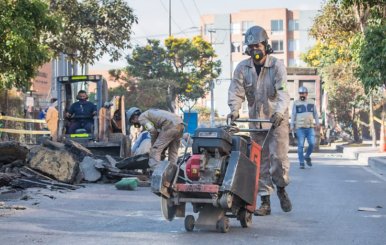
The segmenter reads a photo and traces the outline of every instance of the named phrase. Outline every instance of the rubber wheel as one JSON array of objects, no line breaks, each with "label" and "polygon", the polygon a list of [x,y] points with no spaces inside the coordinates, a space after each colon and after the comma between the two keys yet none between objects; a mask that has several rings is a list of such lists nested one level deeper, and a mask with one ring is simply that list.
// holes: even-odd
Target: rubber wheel
[{"label": "rubber wheel", "polygon": [[176,206],[170,204],[168,199],[162,196],[161,197],[161,210],[163,215],[166,220],[171,221],[173,220],[176,214]]},{"label": "rubber wheel", "polygon": [[190,232],[193,231],[195,224],[195,219],[193,215],[187,215],[185,218],[184,223],[186,231]]},{"label": "rubber wheel", "polygon": [[239,219],[240,223],[243,228],[246,228],[252,225],[252,213],[251,213],[244,209],[239,212]]},{"label": "rubber wheel", "polygon": [[219,220],[217,221],[217,225],[216,227],[219,232],[223,233],[227,233],[229,231],[230,227],[229,222],[229,218],[224,216],[225,217],[223,217]]}]

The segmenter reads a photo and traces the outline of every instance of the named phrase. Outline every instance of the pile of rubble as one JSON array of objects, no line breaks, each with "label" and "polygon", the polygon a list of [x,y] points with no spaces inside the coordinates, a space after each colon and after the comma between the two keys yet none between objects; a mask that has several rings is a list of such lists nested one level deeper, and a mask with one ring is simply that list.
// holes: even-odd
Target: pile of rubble
[{"label": "pile of rubble", "polygon": [[137,177],[140,181],[148,181],[148,175],[145,171],[120,169],[115,166],[117,162],[113,157],[106,155],[103,159],[97,158],[93,155],[91,151],[76,142],[69,140],[62,143],[45,140],[41,145],[30,148],[17,142],[0,142],[0,192],[2,187],[15,188],[41,187],[52,189],[62,189],[73,190],[82,187],[81,182],[96,182],[111,183],[116,182],[126,177]]}]

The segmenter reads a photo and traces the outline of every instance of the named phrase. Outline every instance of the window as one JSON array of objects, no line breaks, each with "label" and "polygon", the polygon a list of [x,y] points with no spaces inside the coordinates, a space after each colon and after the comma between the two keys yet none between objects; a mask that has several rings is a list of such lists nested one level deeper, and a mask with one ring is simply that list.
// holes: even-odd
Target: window
[{"label": "window", "polygon": [[232,42],[231,47],[231,52],[234,53],[232,52],[237,52],[237,53],[241,52],[241,44],[238,42]]},{"label": "window", "polygon": [[232,34],[241,34],[240,23],[232,23],[232,30],[231,28]]},{"label": "window", "polygon": [[210,34],[210,32],[208,32],[214,28],[213,25],[214,24],[205,24],[204,28],[204,32],[206,36],[209,36]]},{"label": "window", "polygon": [[299,29],[299,20],[295,19],[293,20],[289,20],[288,27],[289,31],[298,31]]},{"label": "window", "polygon": [[273,40],[272,43],[272,49],[277,52],[283,52],[284,49],[283,44],[283,40]]},{"label": "window", "polygon": [[242,31],[244,34],[247,30],[248,29],[253,26],[255,25],[253,21],[243,21],[242,24]]},{"label": "window", "polygon": [[295,40],[290,39],[288,45],[288,51],[298,51],[300,49],[299,46],[299,40],[295,39]]},{"label": "window", "polygon": [[283,30],[283,20],[271,20],[271,31],[274,32],[282,32]]}]

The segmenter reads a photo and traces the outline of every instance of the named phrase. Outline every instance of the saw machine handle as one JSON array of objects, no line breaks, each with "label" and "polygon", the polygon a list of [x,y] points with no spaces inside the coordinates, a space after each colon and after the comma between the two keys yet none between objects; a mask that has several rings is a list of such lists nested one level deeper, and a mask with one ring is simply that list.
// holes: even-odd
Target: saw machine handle
[{"label": "saw machine handle", "polygon": [[[269,119],[237,119],[233,122],[254,122],[254,123],[258,122],[265,123],[273,123],[269,121],[271,120]],[[269,132],[270,130],[270,128],[264,129],[251,129],[247,128],[249,129],[238,129],[238,132]]]}]

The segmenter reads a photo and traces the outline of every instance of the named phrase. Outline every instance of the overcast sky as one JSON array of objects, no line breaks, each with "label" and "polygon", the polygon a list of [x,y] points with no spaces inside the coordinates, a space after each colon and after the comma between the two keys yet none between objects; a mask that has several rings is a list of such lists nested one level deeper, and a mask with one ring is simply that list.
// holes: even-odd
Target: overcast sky
[{"label": "overcast sky", "polygon": [[[213,14],[222,14],[236,12],[246,9],[285,8],[292,10],[319,10],[324,0],[230,0],[171,0],[171,14],[172,12],[171,24],[172,34],[179,37],[199,35],[200,15]],[[134,26],[132,38],[132,45],[142,45],[146,42],[146,38],[159,39],[163,39],[168,36],[169,30],[169,0],[126,0],[131,8],[133,8],[134,12],[138,19],[138,23]],[[108,60],[108,56],[94,64],[91,69],[107,69],[120,68],[125,66],[126,62],[124,58],[117,62],[111,63]],[[131,52],[127,50],[123,52],[125,56]]]}]

